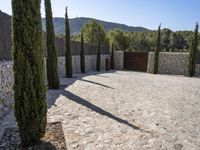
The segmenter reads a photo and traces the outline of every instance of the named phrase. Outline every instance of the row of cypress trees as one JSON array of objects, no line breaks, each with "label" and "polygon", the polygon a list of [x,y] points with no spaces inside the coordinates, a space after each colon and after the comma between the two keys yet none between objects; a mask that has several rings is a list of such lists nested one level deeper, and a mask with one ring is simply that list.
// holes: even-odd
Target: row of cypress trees
[{"label": "row of cypress trees", "polygon": [[[197,55],[199,40],[199,34],[198,29],[199,31],[199,26],[197,22],[196,25],[193,36],[192,37],[191,42],[189,55],[188,72],[189,77],[193,77],[195,75],[196,63],[197,59]],[[153,64],[153,74],[158,74],[159,66],[159,52],[160,52],[162,47],[161,46],[161,24],[158,29],[157,36],[156,45],[154,53]]]},{"label": "row of cypress trees", "polygon": [[[44,135],[47,122],[46,88],[45,81],[44,59],[44,55],[42,35],[42,26],[40,9],[41,5],[41,0],[28,1],[26,0],[12,0],[12,9],[13,15],[12,19],[13,37],[13,50],[14,66],[13,64],[14,72],[14,86],[13,84],[15,102],[14,107],[15,107],[14,112],[17,123],[18,124],[19,134],[21,141],[21,146],[25,148],[37,144]],[[47,54],[46,63],[48,86],[51,89],[57,89],[60,87],[58,71],[57,56],[57,52],[55,44],[55,35],[54,31],[51,4],[51,0],[45,0],[46,26],[46,38]],[[70,41],[70,31],[67,12],[66,8],[66,75],[70,79],[72,76],[72,65]]]},{"label": "row of cypress trees", "polygon": [[[13,84],[14,93],[15,105],[14,103],[15,110],[14,112],[18,126],[20,139],[22,147],[28,147],[37,144],[44,135],[47,122],[46,88],[45,84],[44,55],[43,45],[42,38],[42,26],[40,9],[41,5],[41,0],[28,1],[26,0],[12,0],[12,7],[13,15],[12,19],[13,37],[13,50],[14,66],[13,64],[14,72],[14,86]],[[57,52],[55,44],[55,34],[54,30],[52,13],[51,2],[50,0],[45,0],[46,26],[46,43],[47,49],[46,66],[47,72],[48,88],[53,89],[58,89],[60,86],[58,71],[58,67]],[[65,52],[66,62],[66,76],[71,79],[73,75],[72,64],[72,57],[70,41],[70,29],[68,17],[67,8],[66,7],[65,20],[65,24],[66,28],[65,32],[66,54]],[[85,74],[85,66],[84,45],[83,32],[81,35],[81,50],[80,55],[81,61],[81,72]],[[100,40],[98,44],[97,61],[97,70],[100,71],[100,54]]]}]

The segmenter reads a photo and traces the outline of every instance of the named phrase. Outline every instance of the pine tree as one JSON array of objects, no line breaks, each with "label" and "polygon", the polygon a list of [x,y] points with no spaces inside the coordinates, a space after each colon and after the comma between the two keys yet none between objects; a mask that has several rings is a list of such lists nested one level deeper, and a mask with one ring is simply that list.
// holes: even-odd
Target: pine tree
[{"label": "pine tree", "polygon": [[114,70],[114,45],[112,43],[111,50],[111,70]]},{"label": "pine tree", "polygon": [[85,60],[84,47],[84,39],[82,31],[81,33],[81,45],[80,58],[80,65],[81,69],[80,67],[82,73],[85,73]]},{"label": "pine tree", "polygon": [[55,37],[53,21],[52,14],[51,5],[51,1],[49,0],[45,0],[45,4],[46,20],[46,38],[47,54],[46,65],[47,71],[48,87],[51,89],[58,89],[60,87],[58,71],[57,54],[57,52],[55,44]]},{"label": "pine tree", "polygon": [[190,51],[189,60],[188,71],[189,77],[193,77],[195,75],[196,63],[197,57],[198,43],[199,43],[198,40],[199,42],[198,32],[199,26],[197,22],[195,29],[193,37],[191,42]]},{"label": "pine tree", "polygon": [[154,53],[154,61],[153,74],[158,74],[159,64],[159,53],[161,50],[161,24],[158,29],[157,37],[156,46]]},{"label": "pine tree", "polygon": [[65,29],[66,27],[65,32],[65,40],[66,46],[65,57],[66,73],[67,78],[72,78],[73,73],[72,64],[72,55],[71,50],[70,35],[70,28],[69,24],[68,15],[67,9],[66,7],[65,20]]},{"label": "pine tree", "polygon": [[14,87],[13,85],[15,102],[14,106],[15,108],[14,112],[19,130],[19,134],[21,141],[21,145],[24,147],[28,147],[33,145],[39,142],[41,138],[45,133],[45,129],[47,120],[46,91],[45,83],[44,62],[44,54],[42,40],[42,24],[41,20],[40,7],[41,1],[39,0],[30,1],[24,0],[12,0],[13,20],[13,40],[14,76]]}]

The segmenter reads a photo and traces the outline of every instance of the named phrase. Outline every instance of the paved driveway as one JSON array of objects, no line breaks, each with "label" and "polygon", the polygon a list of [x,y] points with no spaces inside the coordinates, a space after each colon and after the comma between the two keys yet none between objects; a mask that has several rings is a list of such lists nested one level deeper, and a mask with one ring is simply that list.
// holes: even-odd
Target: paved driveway
[{"label": "paved driveway", "polygon": [[66,140],[69,150],[73,149],[82,150],[111,150],[141,150],[145,149],[160,150],[182,150],[200,150],[200,78],[190,78],[179,76],[155,75],[145,73],[118,71],[112,73],[92,74],[83,76],[79,75],[73,79],[61,79],[62,86],[61,90],[52,91],[48,91],[48,122],[62,121],[63,128]]}]

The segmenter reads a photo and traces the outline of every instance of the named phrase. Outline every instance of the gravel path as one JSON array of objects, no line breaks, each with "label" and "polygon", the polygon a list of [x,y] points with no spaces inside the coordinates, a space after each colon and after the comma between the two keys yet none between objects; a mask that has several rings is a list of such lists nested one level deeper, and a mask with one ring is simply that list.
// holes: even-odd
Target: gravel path
[{"label": "gravel path", "polygon": [[145,149],[158,150],[200,150],[200,78],[190,78],[179,76],[153,75],[145,73],[118,71],[112,73],[92,74],[88,76],[84,76],[76,75],[79,77],[72,79],[61,79],[62,89],[54,91],[48,91],[48,122],[62,121],[62,124],[67,144],[69,150],[73,149],[80,150],[106,150],[110,149],[117,150],[141,150]]},{"label": "gravel path", "polygon": [[[155,75],[145,73],[119,71],[115,72],[97,74],[93,73],[89,75],[77,75],[72,79],[61,79],[61,90],[50,90],[47,92],[48,114],[48,123],[62,121],[62,125],[68,149],[69,150],[150,150],[200,150],[200,78],[190,78],[179,76]],[[4,129],[16,126],[12,111],[4,120],[0,127],[0,138]]]}]

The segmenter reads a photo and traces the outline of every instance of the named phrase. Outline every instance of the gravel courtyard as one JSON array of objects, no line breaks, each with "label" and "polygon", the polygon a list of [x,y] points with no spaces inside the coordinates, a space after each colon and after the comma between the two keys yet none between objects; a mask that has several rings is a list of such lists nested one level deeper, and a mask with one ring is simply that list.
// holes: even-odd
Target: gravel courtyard
[{"label": "gravel courtyard", "polygon": [[85,75],[85,76],[78,75],[73,79],[61,79],[62,89],[48,92],[48,122],[62,121],[63,128],[67,144],[69,150],[73,149],[80,150],[141,150],[145,149],[158,150],[200,150],[200,78],[190,78],[179,76],[155,75],[144,73],[120,71],[115,72]]}]

